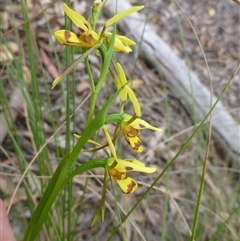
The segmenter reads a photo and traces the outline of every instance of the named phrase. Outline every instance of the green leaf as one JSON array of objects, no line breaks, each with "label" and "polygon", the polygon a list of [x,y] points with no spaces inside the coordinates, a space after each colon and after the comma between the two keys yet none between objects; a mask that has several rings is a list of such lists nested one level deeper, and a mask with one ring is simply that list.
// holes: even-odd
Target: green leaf
[{"label": "green leaf", "polygon": [[84,172],[85,171],[98,167],[103,167],[103,169],[106,165],[108,158],[98,158],[96,159],[92,159],[78,167],[65,179],[64,184],[64,185],[68,182],[75,176]]},{"label": "green leaf", "polygon": [[[58,195],[53,195],[53,191],[56,190],[55,186],[58,180],[58,178],[60,174],[66,160],[63,158],[53,175],[38,205],[34,212],[32,217],[28,225],[23,241],[29,241],[34,240],[34,239],[36,237],[38,232],[37,232],[35,236],[33,232],[35,230],[37,223],[41,223],[41,225],[42,225],[45,219],[43,220],[40,222],[40,218],[41,214],[42,214],[44,209],[46,206],[47,202],[52,204],[54,202],[55,198],[53,199],[49,199],[53,196],[57,197],[56,196]],[[47,214],[50,208],[50,206],[48,210],[46,210],[46,214]],[[40,230],[41,227],[38,229]],[[33,238],[30,237],[34,236]]]}]

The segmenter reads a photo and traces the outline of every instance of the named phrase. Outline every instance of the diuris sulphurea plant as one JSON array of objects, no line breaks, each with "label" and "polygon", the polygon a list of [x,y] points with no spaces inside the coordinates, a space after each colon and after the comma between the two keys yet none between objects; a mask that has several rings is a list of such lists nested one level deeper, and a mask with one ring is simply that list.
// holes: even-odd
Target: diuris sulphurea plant
[{"label": "diuris sulphurea plant", "polygon": [[[78,29],[78,33],[65,29],[58,30],[53,34],[60,44],[77,47],[82,55],[69,66],[53,81],[52,88],[55,88],[61,81],[70,71],[73,71],[77,64],[83,60],[87,63],[89,54],[96,54],[101,61],[101,67],[98,79],[94,80],[90,76],[91,96],[88,114],[83,132],[77,135],[77,141],[70,153],[61,160],[38,204],[29,223],[24,239],[24,241],[31,241],[35,239],[47,217],[53,203],[65,185],[75,176],[98,167],[102,167],[104,171],[104,175],[102,196],[98,210],[93,218],[92,225],[96,222],[97,218],[101,213],[102,221],[104,220],[104,204],[108,182],[111,178],[124,194],[130,195],[136,191],[138,187],[137,181],[131,177],[131,172],[151,173],[155,172],[156,168],[147,166],[133,157],[128,157],[117,154],[117,139],[123,136],[131,149],[138,153],[143,152],[143,147],[140,137],[140,131],[146,128],[155,131],[160,131],[162,130],[149,124],[141,118],[142,112],[139,101],[130,84],[120,63],[116,61],[116,55],[113,59],[113,52],[121,52],[128,54],[132,52],[132,47],[136,43],[127,37],[116,34],[116,23],[125,17],[137,11],[141,10],[144,6],[136,6],[113,15],[97,32],[96,27],[100,13],[106,1],[95,0],[92,6],[92,14],[88,20],[65,4],[63,4],[63,9],[66,15]],[[94,146],[92,152],[104,149],[106,157],[90,159],[79,166],[75,167],[76,160],[83,150],[88,142]],[[115,90],[114,94],[106,98],[105,102],[99,111],[95,107],[99,94],[107,77],[112,77]],[[95,134],[103,131],[107,141],[105,145],[102,145],[93,139]],[[108,111],[118,97],[119,101],[119,112],[109,114]],[[114,134],[110,135],[107,127],[111,123],[115,128]],[[132,105],[133,113],[126,111],[125,104],[128,102]],[[112,26],[112,32],[107,31],[110,26]]]}]

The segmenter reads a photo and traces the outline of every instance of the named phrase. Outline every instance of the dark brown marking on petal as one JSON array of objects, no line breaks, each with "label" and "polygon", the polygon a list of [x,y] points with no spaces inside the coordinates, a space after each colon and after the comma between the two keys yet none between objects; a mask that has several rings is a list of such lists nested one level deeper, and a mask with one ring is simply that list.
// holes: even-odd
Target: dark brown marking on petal
[{"label": "dark brown marking on petal", "polygon": [[111,176],[116,180],[121,180],[126,178],[126,172],[121,172],[117,170],[115,168],[108,170],[108,171],[110,175]]},{"label": "dark brown marking on petal", "polygon": [[128,184],[128,188],[126,194],[132,193],[131,192],[136,185],[136,183],[132,180],[130,184]]},{"label": "dark brown marking on petal", "polygon": [[121,180],[125,178],[126,177],[126,173],[122,172],[120,172],[116,170],[115,175],[113,177],[117,180]]},{"label": "dark brown marking on petal", "polygon": [[122,174],[120,172],[116,171],[113,177],[117,180],[121,180],[121,178]]},{"label": "dark brown marking on petal", "polygon": [[68,41],[71,37],[71,35],[70,31],[66,31],[68,30],[64,31],[64,36],[66,40],[67,43]]},{"label": "dark brown marking on petal", "polygon": [[130,171],[134,169],[131,167],[125,167],[126,171]]},{"label": "dark brown marking on petal", "polygon": [[139,139],[137,143],[134,143],[134,147],[133,148],[134,150],[138,150],[141,145],[142,147],[142,144],[140,140]]},{"label": "dark brown marking on petal", "polygon": [[126,135],[125,134],[125,139],[127,142],[132,148],[132,149],[136,150],[140,149],[138,148],[142,146],[142,143],[140,139],[137,139],[139,140],[135,143],[133,143],[133,146],[129,139],[132,137],[130,137]]},{"label": "dark brown marking on petal", "polygon": [[91,44],[94,40],[94,39],[91,34],[86,36],[86,41]]},{"label": "dark brown marking on petal", "polygon": [[130,136],[135,137],[133,136],[138,136],[140,134],[140,130],[138,129],[133,128],[131,125],[128,125],[127,131],[127,135]]},{"label": "dark brown marking on petal", "polygon": [[125,161],[130,162],[132,163],[133,161],[133,159],[125,159]]},{"label": "dark brown marking on petal", "polygon": [[143,129],[144,129],[146,128],[147,127],[141,124],[139,124],[139,127]]},{"label": "dark brown marking on petal", "polygon": [[79,27],[78,28],[80,32],[80,33],[84,33],[84,30]]}]

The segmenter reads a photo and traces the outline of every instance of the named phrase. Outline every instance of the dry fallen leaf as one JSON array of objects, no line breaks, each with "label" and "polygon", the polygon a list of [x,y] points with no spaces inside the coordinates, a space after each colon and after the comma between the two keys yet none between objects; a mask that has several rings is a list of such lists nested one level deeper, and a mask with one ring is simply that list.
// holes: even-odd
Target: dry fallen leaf
[{"label": "dry fallen leaf", "polygon": [[40,50],[40,54],[42,59],[42,61],[47,70],[54,79],[58,77],[59,75],[57,68],[52,63],[45,51],[41,48]]},{"label": "dry fallen leaf", "polygon": [[140,79],[135,79],[131,81],[131,87],[132,89],[136,89],[140,87],[140,86],[144,84],[144,81]]},{"label": "dry fallen leaf", "polygon": [[216,15],[216,10],[214,8],[210,8],[208,11],[209,16],[212,17]]},{"label": "dry fallen leaf", "polygon": [[0,15],[0,25],[2,30],[6,31],[9,27],[9,21],[10,23],[9,19],[9,15],[10,16],[8,12],[6,11],[2,12],[1,10]]},{"label": "dry fallen leaf", "polygon": [[90,85],[89,82],[82,82],[78,84],[77,85],[76,89],[77,93],[80,93],[88,89],[90,89]]},{"label": "dry fallen leaf", "polygon": [[147,208],[146,211],[146,215],[149,222],[150,224],[151,222],[152,226],[156,227],[157,225],[156,217],[155,216],[155,212],[149,208]]},{"label": "dry fallen leaf", "polygon": [[0,61],[1,63],[6,62],[12,61],[13,60],[13,56],[11,52],[7,51],[2,52],[1,50],[0,53]]},{"label": "dry fallen leaf", "polygon": [[33,1],[32,0],[28,0],[26,1],[28,8],[32,8],[33,6]]},{"label": "dry fallen leaf", "polygon": [[17,53],[19,50],[18,45],[14,42],[11,41],[6,44],[3,44],[0,49],[0,61],[1,63],[5,62],[12,61],[14,57],[13,54]]},{"label": "dry fallen leaf", "polygon": [[31,82],[31,73],[28,67],[24,65],[23,68],[23,75],[24,81],[26,84],[30,84]]}]

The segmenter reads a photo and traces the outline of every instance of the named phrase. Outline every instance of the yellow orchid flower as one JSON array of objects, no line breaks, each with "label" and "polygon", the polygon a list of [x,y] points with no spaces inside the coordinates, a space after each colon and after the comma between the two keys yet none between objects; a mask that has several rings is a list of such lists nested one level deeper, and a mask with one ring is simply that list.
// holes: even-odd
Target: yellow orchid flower
[{"label": "yellow orchid flower", "polygon": [[132,193],[136,191],[138,187],[138,185],[136,181],[130,177],[127,176],[127,172],[135,171],[147,173],[152,173],[156,171],[156,168],[152,167],[146,167],[145,164],[135,159],[128,159],[122,160],[124,159],[118,159],[113,161],[112,165],[106,166],[110,176],[116,181],[123,193],[128,194]]},{"label": "yellow orchid flower", "polygon": [[145,164],[135,159],[126,159],[124,160],[117,157],[115,148],[113,144],[110,136],[105,125],[103,127],[112,155],[112,158],[109,158],[108,163],[106,167],[110,176],[116,181],[123,193],[128,194],[133,193],[138,187],[138,185],[136,181],[130,177],[126,176],[128,172],[137,171],[147,173],[152,173],[156,171],[156,168],[152,167],[146,167]]},{"label": "yellow orchid flower", "polygon": [[[68,16],[78,28],[80,32],[80,36],[79,37],[74,33],[68,30],[59,30],[54,33],[55,37],[60,44],[82,47],[90,48],[100,43],[101,37],[105,43],[108,44],[111,37],[111,33],[105,33],[105,29],[111,25],[125,17],[130,14],[137,11],[141,10],[144,6],[140,6],[131,8],[123,11],[115,15],[105,23],[100,35],[93,30],[89,22],[81,15],[74,11],[70,8],[64,3],[63,8],[65,12]],[[124,36],[116,35],[114,47],[114,51],[120,51],[128,53],[132,51],[129,46],[136,44],[132,40]]]},{"label": "yellow orchid flower", "polygon": [[142,142],[138,136],[140,135],[140,130],[143,129],[150,129],[156,131],[163,131],[159,128],[155,127],[151,125],[145,121],[139,118],[136,119],[130,123],[129,122],[132,118],[132,116],[127,114],[124,114],[124,117],[122,122],[121,123],[121,127],[125,137],[126,141],[128,142],[132,149],[139,153],[141,153],[143,150]]},{"label": "yellow orchid flower", "polygon": [[80,36],[79,37],[74,33],[68,30],[59,30],[54,33],[56,39],[62,44],[74,46],[85,47],[89,48],[99,43],[99,35],[94,31],[93,31],[91,26],[87,20],[81,15],[74,11],[70,8],[64,3],[63,6],[64,11],[67,15],[73,22],[78,28],[80,32]]},{"label": "yellow orchid flower", "polygon": [[127,99],[128,96],[133,105],[135,112],[136,116],[141,116],[141,109],[137,98],[135,94],[132,89],[128,86],[126,85],[127,81],[126,76],[120,63],[118,63],[116,64],[117,76],[117,82],[116,80],[117,89],[119,89],[123,86],[125,85],[125,86],[122,91],[121,91],[119,95],[122,102],[125,103]]}]

